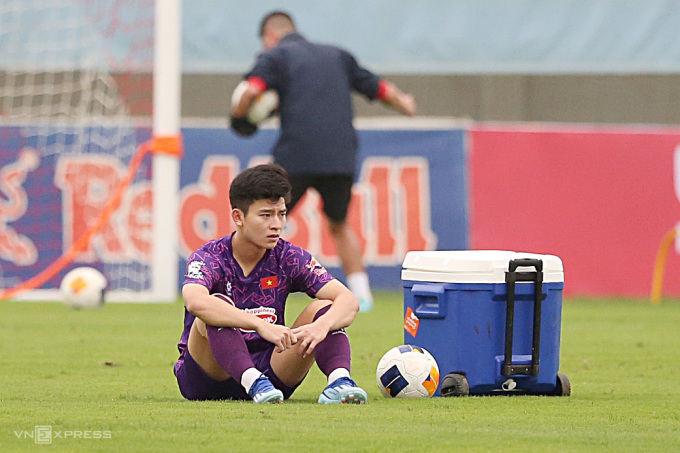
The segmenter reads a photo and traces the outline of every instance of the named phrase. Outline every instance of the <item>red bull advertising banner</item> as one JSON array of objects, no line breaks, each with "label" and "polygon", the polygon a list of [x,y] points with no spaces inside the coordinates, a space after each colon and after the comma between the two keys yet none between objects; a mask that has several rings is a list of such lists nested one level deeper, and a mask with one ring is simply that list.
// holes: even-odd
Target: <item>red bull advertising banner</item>
[{"label": "red bull advertising banner", "polygon": [[[360,162],[348,219],[359,239],[373,287],[399,288],[401,263],[408,250],[460,249],[467,247],[467,202],[464,139],[465,132],[462,128],[360,130],[359,137],[361,147]],[[137,145],[150,137],[148,129],[137,129],[124,152],[108,153],[98,141],[86,145],[74,135],[71,143],[37,143],[49,140],[18,127],[0,128],[4,141],[0,161],[0,287],[8,288],[32,277],[60,257],[93,223],[125,176],[128,163]],[[270,159],[270,151],[278,134],[277,130],[263,129],[250,139],[239,138],[226,128],[184,128],[183,133],[185,154],[181,164],[178,225],[180,238],[178,264],[183,276],[187,256],[207,241],[230,233],[235,229],[230,217],[229,188],[231,180],[244,168]],[[75,265],[124,268],[119,281],[108,283],[141,290],[148,289],[153,228],[150,213],[152,204],[151,165],[150,161],[144,163],[123,196],[119,208],[70,265],[47,282],[43,289],[57,289],[64,274]],[[337,276],[342,278],[337,252],[320,209],[320,197],[311,190],[290,215],[285,237],[308,250]],[[107,131],[100,130],[97,135],[106,138]],[[92,130],[79,134],[93,136]]]},{"label": "red bull advertising banner", "polygon": [[[497,249],[557,255],[564,261],[566,295],[649,297],[661,240],[680,225],[680,129],[652,127],[608,127],[551,125],[479,124],[465,127],[359,129],[360,157],[348,219],[360,242],[373,287],[401,289],[400,269],[406,251],[415,250]],[[116,154],[105,149],[112,131],[102,128],[54,138],[23,127],[0,127],[0,288],[10,288],[39,273],[60,257],[93,223],[126,173],[127,166],[137,146],[149,138],[149,129],[138,128],[126,135],[118,131]],[[181,162],[178,223],[179,239],[178,267],[183,275],[186,256],[206,241],[233,232],[228,195],[230,181],[241,169],[268,160],[278,131],[265,128],[249,139],[239,138],[226,128],[183,128],[185,155]],[[42,287],[56,290],[65,272],[77,264],[98,267],[119,279],[111,284],[142,291],[149,288],[153,231],[150,213],[153,200],[151,161],[146,159],[122,197],[117,211],[68,266]],[[284,237],[307,249],[336,276],[343,278],[338,255],[321,211],[319,195],[311,190],[290,215]],[[680,296],[680,241],[675,239],[667,251],[663,294]],[[83,135],[99,139],[83,141]]]}]

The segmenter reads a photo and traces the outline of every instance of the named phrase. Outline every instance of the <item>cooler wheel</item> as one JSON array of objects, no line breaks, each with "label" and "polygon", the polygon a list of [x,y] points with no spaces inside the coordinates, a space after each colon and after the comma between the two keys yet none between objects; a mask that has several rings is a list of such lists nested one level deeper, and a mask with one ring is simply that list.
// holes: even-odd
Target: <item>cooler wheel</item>
[{"label": "cooler wheel", "polygon": [[564,374],[558,371],[557,376],[557,384],[555,389],[552,395],[557,396],[571,396],[571,386],[568,377]]},{"label": "cooler wheel", "polygon": [[461,396],[468,396],[470,392],[469,391],[469,384],[467,379],[464,375],[456,373],[451,373],[444,377],[442,381],[441,388],[441,393],[442,397]]}]

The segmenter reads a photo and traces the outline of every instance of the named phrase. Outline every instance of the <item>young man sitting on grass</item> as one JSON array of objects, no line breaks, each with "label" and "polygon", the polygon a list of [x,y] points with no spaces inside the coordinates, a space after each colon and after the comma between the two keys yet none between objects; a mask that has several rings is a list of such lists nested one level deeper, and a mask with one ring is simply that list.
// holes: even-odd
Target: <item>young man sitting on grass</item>
[{"label": "young man sitting on grass", "polygon": [[[365,403],[368,395],[350,377],[351,349],[344,329],[353,322],[359,308],[358,300],[344,285],[334,278],[306,251],[280,238],[286,219],[286,202],[290,196],[291,187],[285,170],[274,164],[265,164],[244,170],[233,181],[230,188],[230,199],[236,231],[225,237],[208,242],[189,257],[182,292],[185,303],[184,331],[178,346],[180,357],[174,368],[181,393],[188,400],[252,399],[255,403],[280,402],[290,397],[306,376],[314,361],[328,378],[328,385],[319,396],[318,403]],[[304,292],[315,299],[307,305],[290,328],[285,325],[284,315],[287,296],[293,292]]]}]

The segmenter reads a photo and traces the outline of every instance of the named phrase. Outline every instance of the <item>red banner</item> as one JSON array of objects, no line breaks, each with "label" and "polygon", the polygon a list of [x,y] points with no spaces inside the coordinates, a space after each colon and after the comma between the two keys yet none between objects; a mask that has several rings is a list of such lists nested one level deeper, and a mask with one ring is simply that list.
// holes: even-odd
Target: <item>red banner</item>
[{"label": "red banner", "polygon": [[[663,236],[680,222],[680,174],[674,174],[674,168],[680,166],[680,129],[544,126],[536,127],[505,125],[476,125],[471,131],[471,175],[470,244],[472,249],[496,249],[553,254],[562,258],[565,270],[565,292],[572,295],[649,296],[656,253]],[[663,293],[669,295],[680,295],[680,259],[677,245],[669,252]]]}]

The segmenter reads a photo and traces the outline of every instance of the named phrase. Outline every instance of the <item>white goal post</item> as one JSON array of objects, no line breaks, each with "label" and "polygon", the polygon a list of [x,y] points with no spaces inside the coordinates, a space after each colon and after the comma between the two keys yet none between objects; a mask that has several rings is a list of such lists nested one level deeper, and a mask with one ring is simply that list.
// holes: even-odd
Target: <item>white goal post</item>
[{"label": "white goal post", "polygon": [[[153,187],[154,199],[152,220],[154,227],[153,242],[152,293],[154,300],[172,302],[177,298],[178,284],[179,231],[178,220],[178,202],[180,171],[178,156],[158,152],[154,157],[153,174],[162,177],[153,177]],[[153,129],[155,137],[180,137],[181,63],[181,41],[180,0],[156,0],[156,17],[155,40],[153,120]]]}]

